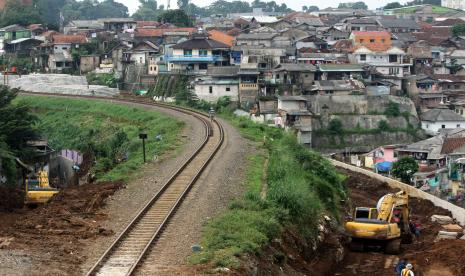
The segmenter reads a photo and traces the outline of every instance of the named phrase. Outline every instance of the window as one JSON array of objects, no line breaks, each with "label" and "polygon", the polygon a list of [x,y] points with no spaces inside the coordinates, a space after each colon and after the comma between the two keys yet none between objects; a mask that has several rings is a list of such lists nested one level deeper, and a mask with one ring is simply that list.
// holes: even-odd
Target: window
[{"label": "window", "polygon": [[69,48],[65,47],[62,47],[62,50],[67,50]]},{"label": "window", "polygon": [[139,63],[143,63],[143,57],[140,57],[139,61],[141,62]]},{"label": "window", "polygon": [[444,129],[445,129],[445,125],[442,125],[441,128]]},{"label": "window", "polygon": [[460,110],[460,115],[461,115],[465,114],[463,113],[463,109]]},{"label": "window", "polygon": [[208,55],[208,51],[205,49],[200,49],[199,52],[199,56],[207,56]]},{"label": "window", "polygon": [[458,123],[456,127],[459,128],[460,128],[461,125],[459,124]]},{"label": "window", "polygon": [[398,56],[396,55],[389,55],[389,61],[390,63],[394,63],[398,61]]},{"label": "window", "polygon": [[459,85],[457,83],[455,86],[454,84],[454,89],[459,89]]},{"label": "window", "polygon": [[200,64],[199,65],[199,70],[207,70],[208,68],[208,64],[206,63],[202,63]]},{"label": "window", "polygon": [[374,43],[375,41],[375,39],[370,39],[370,43]]},{"label": "window", "polygon": [[361,62],[362,61],[366,61],[366,54],[361,54],[360,57]]},{"label": "window", "polygon": [[213,87],[211,86],[209,86],[209,92],[211,95],[213,91]]},{"label": "window", "polygon": [[426,124],[426,128],[429,128],[429,124]]},{"label": "window", "polygon": [[360,43],[363,43],[364,41],[364,39],[360,39]]},{"label": "window", "polygon": [[382,43],[385,43],[385,39],[383,37],[381,40]]},{"label": "window", "polygon": [[227,92],[231,91],[230,87],[226,87],[226,90]]},{"label": "window", "polygon": [[184,49],[184,56],[192,56],[192,49]]}]

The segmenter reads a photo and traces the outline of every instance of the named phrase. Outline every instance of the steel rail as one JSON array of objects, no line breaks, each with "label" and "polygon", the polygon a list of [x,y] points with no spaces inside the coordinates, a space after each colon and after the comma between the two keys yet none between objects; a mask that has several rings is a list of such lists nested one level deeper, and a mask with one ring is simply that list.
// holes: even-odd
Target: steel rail
[{"label": "steel rail", "polygon": [[[146,254],[162,233],[165,227],[202,173],[221,147],[224,140],[224,130],[221,124],[215,119],[212,120],[208,119],[208,115],[198,111],[162,103],[141,101],[130,99],[113,98],[92,96],[70,95],[43,93],[35,93],[21,92],[21,94],[70,98],[76,98],[95,99],[125,103],[132,103],[151,106],[155,106],[173,110],[193,116],[201,121],[205,129],[205,134],[202,143],[186,161],[173,174],[169,179],[155,195],[138,211],[136,215],[102,255],[86,275],[100,275],[99,271],[104,268],[107,261],[118,252],[118,248],[125,240],[130,238],[130,235],[136,226],[143,226],[142,220],[154,206],[162,196],[165,196],[167,191],[172,185],[178,177],[196,158],[203,151],[210,140],[213,135],[213,131],[212,122],[218,127],[218,141],[211,150],[206,158],[185,187],[176,197],[172,199],[172,204],[161,222],[157,226],[150,237],[145,243],[143,249],[138,252],[136,259],[132,259],[128,265],[121,265],[121,270],[117,274],[112,271],[111,275],[131,275],[135,270],[143,261]],[[116,266],[110,266],[111,269]],[[104,273],[102,275],[108,275]]]}]

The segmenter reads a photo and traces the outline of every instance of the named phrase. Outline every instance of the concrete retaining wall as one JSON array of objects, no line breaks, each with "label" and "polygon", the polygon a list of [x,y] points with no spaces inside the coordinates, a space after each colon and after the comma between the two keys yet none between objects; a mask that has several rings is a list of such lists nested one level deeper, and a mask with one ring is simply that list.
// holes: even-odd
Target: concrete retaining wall
[{"label": "concrete retaining wall", "polygon": [[441,199],[435,196],[420,190],[414,187],[399,181],[383,176],[371,171],[358,167],[347,164],[336,160],[330,159],[333,165],[339,167],[363,174],[373,178],[387,183],[390,187],[395,188],[401,189],[408,192],[410,196],[420,198],[431,201],[435,206],[441,207],[450,211],[455,219],[463,226],[465,226],[465,209],[457,206],[451,203]]}]

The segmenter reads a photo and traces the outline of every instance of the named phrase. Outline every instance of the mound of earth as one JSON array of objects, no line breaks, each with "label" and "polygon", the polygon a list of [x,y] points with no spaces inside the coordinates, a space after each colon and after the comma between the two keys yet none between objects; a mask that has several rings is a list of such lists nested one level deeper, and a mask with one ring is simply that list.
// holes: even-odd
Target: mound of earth
[{"label": "mound of earth", "polygon": [[[23,250],[40,262],[38,271],[39,275],[55,274],[80,275],[79,266],[84,260],[80,252],[83,245],[82,240],[91,239],[99,235],[112,235],[112,231],[102,228],[100,223],[106,219],[105,215],[97,212],[103,206],[106,198],[112,195],[124,185],[120,182],[102,182],[104,183],[90,184],[67,188],[61,191],[48,204],[32,209],[26,207],[9,212],[0,212],[0,219],[2,223],[0,227],[0,248],[11,250]],[[54,267],[53,272],[48,268]]]}]

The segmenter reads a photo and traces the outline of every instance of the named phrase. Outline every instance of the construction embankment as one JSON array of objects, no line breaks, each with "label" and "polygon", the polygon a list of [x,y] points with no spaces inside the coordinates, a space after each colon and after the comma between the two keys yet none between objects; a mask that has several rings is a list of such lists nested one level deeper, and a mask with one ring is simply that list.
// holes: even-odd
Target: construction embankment
[{"label": "construction embankment", "polygon": [[432,202],[435,206],[443,208],[451,212],[452,216],[457,222],[463,226],[465,226],[465,209],[455,205],[449,202],[432,195],[405,183],[396,180],[376,173],[362,168],[344,163],[336,160],[330,159],[330,160],[334,166],[352,171],[366,175],[370,177],[386,183],[392,188],[400,189],[408,192],[410,196],[420,198]]},{"label": "construction embankment", "polygon": [[85,76],[76,76],[64,74],[31,74],[29,75],[13,75],[3,76],[3,83],[12,88],[17,88],[24,91],[39,93],[45,93],[62,94],[73,95],[96,96],[111,97],[116,95],[119,93],[118,89],[100,85],[89,85]]}]

